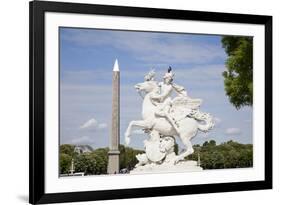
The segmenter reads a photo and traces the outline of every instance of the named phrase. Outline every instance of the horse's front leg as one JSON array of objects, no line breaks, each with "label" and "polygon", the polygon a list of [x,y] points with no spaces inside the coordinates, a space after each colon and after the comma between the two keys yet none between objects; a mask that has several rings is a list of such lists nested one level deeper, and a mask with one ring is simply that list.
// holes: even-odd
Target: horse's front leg
[{"label": "horse's front leg", "polygon": [[130,136],[132,132],[132,130],[136,127],[143,129],[150,129],[152,126],[150,122],[148,121],[138,120],[140,121],[132,121],[130,122],[128,127],[125,133],[125,144],[128,145],[129,145],[130,141]]}]

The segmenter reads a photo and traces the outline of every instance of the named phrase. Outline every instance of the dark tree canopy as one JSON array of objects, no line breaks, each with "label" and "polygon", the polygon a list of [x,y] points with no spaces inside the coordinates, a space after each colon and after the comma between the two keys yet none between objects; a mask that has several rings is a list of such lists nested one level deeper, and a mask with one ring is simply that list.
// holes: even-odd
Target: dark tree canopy
[{"label": "dark tree canopy", "polygon": [[70,155],[64,153],[60,153],[59,163],[60,167],[60,173],[69,173],[70,171],[71,164],[72,158]]},{"label": "dark tree canopy", "polygon": [[229,98],[231,103],[238,109],[244,106],[251,106],[253,101],[253,37],[242,37],[226,36],[222,38],[222,44],[228,56],[226,63],[227,70],[223,72],[224,81],[226,94]]},{"label": "dark tree canopy", "polygon": [[64,144],[60,146],[60,153],[66,154],[72,157],[74,154],[74,150],[75,146],[73,145],[68,144]]},{"label": "dark tree canopy", "polygon": [[[82,172],[86,175],[92,175],[107,174],[108,153],[109,149],[108,147],[96,149],[90,152],[78,153],[74,151],[75,145],[65,144],[60,145],[60,174],[70,174],[71,163],[73,159],[75,172]],[[126,168],[130,170],[134,168],[138,161],[135,156],[140,153],[143,153],[143,151],[134,149],[129,147],[125,147],[124,145],[120,145],[120,169]]]},{"label": "dark tree canopy", "polygon": [[213,169],[236,168],[244,168],[253,166],[253,148],[252,144],[242,144],[235,142],[231,140],[227,142],[217,145],[215,141],[213,140],[204,142],[202,146],[198,145],[193,146],[194,150],[195,150],[193,154],[187,157],[187,159],[198,161],[198,157],[200,154],[200,161],[202,169]]}]

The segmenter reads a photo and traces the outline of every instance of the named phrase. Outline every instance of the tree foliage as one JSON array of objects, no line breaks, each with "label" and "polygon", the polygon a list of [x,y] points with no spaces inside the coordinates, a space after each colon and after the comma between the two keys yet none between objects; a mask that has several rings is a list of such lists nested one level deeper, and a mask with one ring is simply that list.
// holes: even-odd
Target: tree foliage
[{"label": "tree foliage", "polygon": [[60,151],[59,159],[59,163],[60,167],[59,169],[61,174],[68,174],[70,171],[71,164],[72,158],[73,158],[75,154],[74,149],[74,145],[66,144],[64,144],[60,146],[60,148],[59,153]]},{"label": "tree foliage", "polygon": [[70,170],[72,158],[70,155],[64,153],[60,153],[59,163],[60,165],[60,173],[64,173],[65,174],[70,172]]},{"label": "tree foliage", "polygon": [[99,152],[92,151],[94,152],[89,152],[83,153],[77,156],[74,160],[75,172],[84,172],[85,175],[93,175],[106,174],[107,170],[107,154],[106,149],[102,150],[97,151]]},{"label": "tree foliage", "polygon": [[119,150],[120,148],[120,169],[124,169],[125,168],[129,170],[133,169],[138,162],[137,158],[135,157],[136,155],[145,152],[143,151],[134,149],[129,147],[125,147],[124,145],[120,145]]},{"label": "tree foliage", "polygon": [[241,144],[237,142],[231,141],[226,142],[216,146],[216,142],[213,140],[204,142],[202,146],[198,145],[193,146],[195,152],[187,158],[198,161],[198,156],[200,155],[201,166],[204,169],[217,169],[230,168],[234,168],[253,167],[253,148],[251,144]]},{"label": "tree foliage", "polygon": [[[60,174],[69,174],[70,172],[71,162],[73,158],[74,164],[75,172],[82,172],[86,175],[92,175],[107,174],[108,154],[109,148],[102,148],[96,149],[91,152],[87,152],[79,154],[74,151],[75,146],[73,145],[65,144],[60,146]],[[125,147],[124,145],[120,145],[120,169],[126,168],[130,170],[130,169],[134,168],[137,162],[136,155],[144,151],[134,149],[129,147]]]},{"label": "tree foliage", "polygon": [[[219,169],[226,168],[249,167],[253,166],[253,149],[251,144],[241,144],[233,141],[229,141],[218,145],[215,140],[205,141],[202,145],[197,144],[193,146],[195,151],[192,155],[188,156],[188,159],[194,160],[198,161],[198,157],[200,153],[201,166],[205,169]],[[91,152],[87,152],[80,154],[74,152],[74,145],[60,145],[60,174],[69,174],[72,160],[73,158],[75,172],[82,172],[86,175],[94,175],[107,174],[108,154],[109,148],[102,148],[96,149]],[[131,148],[120,144],[120,170],[125,168],[129,170],[133,169],[138,162],[135,156],[140,153],[143,153],[144,151]],[[176,152],[178,149],[178,145],[176,145]]]},{"label": "tree foliage", "polygon": [[60,146],[60,151],[59,149],[60,153],[66,154],[72,157],[73,156],[75,152],[74,153],[75,146],[70,144],[64,144]]},{"label": "tree foliage", "polygon": [[228,56],[226,63],[227,71],[223,72],[224,81],[225,89],[226,93],[229,98],[230,102],[239,110],[242,106],[251,106],[253,101],[253,37],[244,37],[226,36],[222,38],[222,44]]}]

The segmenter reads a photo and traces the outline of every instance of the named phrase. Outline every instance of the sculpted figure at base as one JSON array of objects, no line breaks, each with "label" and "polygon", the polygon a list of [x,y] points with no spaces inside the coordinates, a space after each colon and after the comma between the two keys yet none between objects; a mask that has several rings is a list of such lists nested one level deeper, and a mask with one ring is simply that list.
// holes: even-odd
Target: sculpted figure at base
[{"label": "sculpted figure at base", "polygon": [[153,130],[150,134],[150,138],[149,139],[144,141],[144,147],[146,152],[145,153],[136,155],[136,159],[137,158],[139,162],[136,166],[137,167],[145,165],[159,164],[162,163],[174,163],[174,162],[176,155],[174,151],[175,141],[174,137],[170,136],[164,136],[160,137],[159,133]]},{"label": "sculpted figure at base", "polygon": [[[139,162],[136,166],[138,168],[141,166],[158,166],[164,164],[172,164],[176,165],[186,157],[194,152],[191,142],[191,139],[196,136],[198,131],[207,132],[212,129],[214,125],[213,118],[210,114],[201,112],[199,109],[202,102],[202,99],[194,99],[188,96],[184,87],[176,84],[173,81],[175,77],[170,66],[163,78],[163,82],[158,83],[158,82],[154,80],[156,72],[152,71],[145,76],[144,81],[145,82],[135,85],[135,88],[143,98],[142,113],[142,120],[131,121],[125,133],[125,142],[128,146],[130,142],[130,137],[133,129],[142,129],[149,135],[149,139],[144,141],[145,153],[136,156]],[[174,153],[175,137],[179,137],[185,147],[185,151],[178,155]],[[174,90],[177,96],[172,99],[171,95]]]}]

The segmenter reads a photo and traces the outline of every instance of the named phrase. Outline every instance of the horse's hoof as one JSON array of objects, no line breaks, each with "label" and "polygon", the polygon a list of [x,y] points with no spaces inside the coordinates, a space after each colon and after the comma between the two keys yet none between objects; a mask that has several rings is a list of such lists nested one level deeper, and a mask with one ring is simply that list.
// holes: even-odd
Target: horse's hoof
[{"label": "horse's hoof", "polygon": [[178,164],[179,162],[183,160],[182,157],[176,157],[174,160],[174,165]]}]

